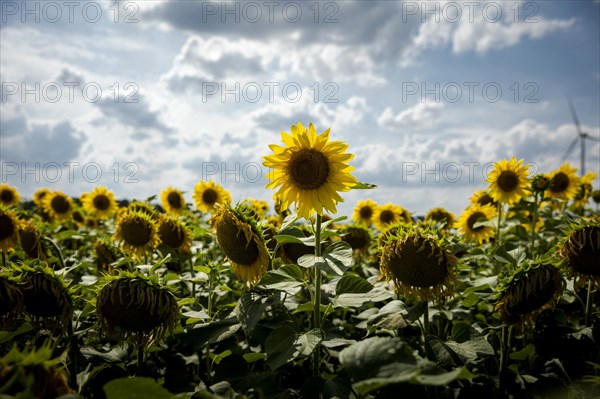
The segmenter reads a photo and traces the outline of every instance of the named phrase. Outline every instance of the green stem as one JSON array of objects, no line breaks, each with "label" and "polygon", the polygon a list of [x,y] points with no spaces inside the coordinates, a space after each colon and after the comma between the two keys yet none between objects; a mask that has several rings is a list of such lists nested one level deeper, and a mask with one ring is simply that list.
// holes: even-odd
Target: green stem
[{"label": "green stem", "polygon": [[[314,328],[321,328],[321,316],[320,312],[321,294],[321,270],[315,266],[315,291],[313,308],[314,324]],[[317,213],[316,220],[316,225],[314,233],[315,237],[315,257],[321,257],[321,228],[322,216]],[[318,344],[314,351],[313,375],[319,377],[320,373],[319,369],[320,365],[320,347]]]},{"label": "green stem", "polygon": [[536,192],[534,195],[534,207],[532,220],[531,227],[531,231],[530,244],[532,257],[534,257],[534,249],[535,241],[536,229],[538,214],[538,195]]},{"label": "green stem", "polygon": [[3,268],[7,267],[6,266],[6,256],[4,250],[2,250],[0,251],[2,254],[2,260]]},{"label": "green stem", "polygon": [[588,282],[585,313],[585,322],[586,326],[590,327],[591,326],[592,316],[592,305],[593,301],[592,288],[592,282],[591,278]]},{"label": "green stem", "polygon": [[500,394],[504,396],[505,390],[504,371],[506,370],[508,362],[508,356],[510,348],[510,329],[507,325],[503,325],[501,331],[500,354],[500,360],[498,376],[499,378],[499,388]]},{"label": "green stem", "polygon": [[[211,268],[209,274],[208,297],[207,312],[210,323],[212,320],[212,300],[213,272],[213,268]],[[209,341],[207,342],[205,348],[206,354],[205,359],[206,357],[206,366],[207,380],[210,380],[211,370],[210,347]]]},{"label": "green stem", "polygon": [[42,239],[46,240],[52,247],[55,254],[59,262],[61,269],[65,268],[65,264],[62,252],[57,244],[51,239],[46,237],[42,237]]},{"label": "green stem", "polygon": [[426,341],[426,337],[429,333],[429,324],[430,326],[429,319],[429,304],[427,299],[425,302],[425,306],[423,315],[424,319],[423,328],[423,337],[425,343]]},{"label": "green stem", "polygon": [[73,322],[71,318],[68,327],[68,334],[70,342],[70,351],[69,358],[70,356],[69,371],[69,383],[71,387],[77,390],[77,364],[78,344],[76,336],[74,334]]},{"label": "green stem", "polygon": [[[192,297],[195,298],[196,294],[196,285],[194,281],[193,281],[195,277],[194,267],[192,258],[189,259],[190,272],[192,283]],[[210,300],[210,293],[209,295],[209,302]]]},{"label": "green stem", "polygon": [[501,244],[500,228],[502,212],[502,206],[500,202],[498,202],[497,205],[497,214],[498,212],[497,219],[496,237],[495,241],[496,243],[496,247],[499,247]]}]

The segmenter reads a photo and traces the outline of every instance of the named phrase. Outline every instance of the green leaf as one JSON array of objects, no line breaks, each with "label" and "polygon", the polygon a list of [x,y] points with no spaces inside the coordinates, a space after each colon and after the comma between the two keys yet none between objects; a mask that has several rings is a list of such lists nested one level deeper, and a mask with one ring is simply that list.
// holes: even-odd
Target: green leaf
[{"label": "green leaf", "polygon": [[211,354],[211,357],[213,361],[213,363],[218,364],[225,358],[233,353],[232,352],[230,349],[226,350],[217,355],[213,354]]},{"label": "green leaf", "polygon": [[243,355],[243,357],[246,361],[248,363],[253,363],[263,359],[267,358],[267,354],[263,353],[255,352],[250,352],[252,353],[247,353]]},{"label": "green leaf", "polygon": [[294,294],[297,288],[303,285],[304,278],[301,270],[298,266],[289,264],[290,265],[285,265],[275,270],[271,270],[264,275],[259,282],[258,285],[266,288],[284,291],[290,294]]},{"label": "green leaf", "polygon": [[271,305],[275,302],[275,298],[267,291],[254,289],[245,293],[241,296],[236,309],[236,314],[246,332],[247,333],[251,332],[262,316],[267,307]]},{"label": "green leaf", "polygon": [[265,342],[265,348],[267,355],[267,363],[272,370],[275,370],[296,358],[299,354],[299,350],[294,345],[296,338],[296,332],[290,327],[286,325],[273,330]]},{"label": "green leaf", "polygon": [[374,287],[371,291],[364,293],[348,293],[342,294],[335,298],[330,299],[335,307],[357,307],[361,306],[365,303],[370,302],[378,302],[390,299],[393,296],[391,292],[387,290],[380,287]]},{"label": "green leaf", "polygon": [[475,377],[466,367],[460,367],[446,373],[434,374],[423,374],[419,375],[414,379],[418,382],[425,385],[430,385],[439,386],[446,385],[455,380],[460,379],[471,379]]},{"label": "green leaf", "polygon": [[472,307],[476,305],[479,301],[480,299],[478,295],[473,292],[469,294],[461,301],[461,305],[465,307]]},{"label": "green leaf", "polygon": [[334,243],[325,249],[323,256],[327,265],[329,270],[323,270],[326,272],[332,272],[341,276],[352,264],[353,260],[353,251],[350,245],[344,241],[339,241]]},{"label": "green leaf", "polygon": [[340,295],[346,293],[365,293],[370,291],[373,289],[373,285],[366,280],[358,276],[349,275],[345,275],[340,279],[336,285],[336,295]]},{"label": "green leaf", "polygon": [[306,356],[310,356],[314,350],[317,346],[324,338],[322,330],[318,329],[312,329],[306,333],[298,336],[295,342],[295,345],[298,349],[301,355]]},{"label": "green leaf", "polygon": [[122,378],[116,379],[105,384],[103,388],[106,394],[106,399],[170,399],[175,396],[166,390],[154,380],[150,378],[140,377],[134,377],[132,378]]},{"label": "green leaf", "polygon": [[26,333],[32,330],[32,325],[29,323],[23,323],[18,329],[13,332],[9,331],[0,331],[0,344],[4,343],[5,342],[13,340],[14,338],[18,336]]},{"label": "green leaf", "polygon": [[524,348],[519,351],[512,353],[509,355],[510,359],[517,360],[527,360],[527,359],[532,363],[535,359],[537,357],[535,351],[535,347],[534,345],[530,343]]},{"label": "green leaf", "polygon": [[368,190],[377,188],[377,185],[368,183],[358,182],[357,183],[357,184],[350,189],[360,189],[358,190],[368,189]]},{"label": "green leaf", "polygon": [[220,342],[234,335],[241,327],[241,325],[236,317],[231,317],[227,319],[215,321],[214,322],[195,326],[195,328],[189,330],[180,338],[197,348],[205,347],[203,346],[207,343],[213,343]]}]

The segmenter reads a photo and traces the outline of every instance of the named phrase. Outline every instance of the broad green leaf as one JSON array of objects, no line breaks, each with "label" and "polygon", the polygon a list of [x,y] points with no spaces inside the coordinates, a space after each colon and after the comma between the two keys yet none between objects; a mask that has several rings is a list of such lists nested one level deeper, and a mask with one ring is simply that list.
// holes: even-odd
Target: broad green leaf
[{"label": "broad green leaf", "polygon": [[252,353],[247,353],[243,355],[243,357],[246,361],[248,363],[253,363],[260,360],[265,359],[268,355],[264,353],[254,352],[250,352]]},{"label": "broad green leaf", "polygon": [[223,359],[232,354],[232,351],[228,349],[229,350],[226,350],[217,355],[213,354],[211,354],[211,357],[213,361],[215,364],[219,364]]},{"label": "broad green leaf", "polygon": [[362,190],[366,189],[368,190],[377,188],[377,185],[368,183],[358,182],[357,183],[357,184],[350,189],[357,189]]},{"label": "broad green leaf", "polygon": [[105,384],[103,388],[106,394],[106,399],[170,399],[175,396],[165,389],[153,379],[142,377],[133,377],[131,378],[122,378],[116,379]]},{"label": "broad green leaf", "polygon": [[346,293],[365,293],[370,291],[373,289],[373,285],[366,280],[358,276],[348,275],[344,275],[338,282],[336,286],[336,295],[340,295]]},{"label": "broad green leaf", "polygon": [[275,370],[296,358],[300,352],[295,346],[296,336],[296,332],[291,327],[286,325],[273,330],[267,339],[265,345],[267,356],[267,363],[272,370]]},{"label": "broad green leaf", "polygon": [[445,373],[437,374],[423,374],[416,376],[415,380],[420,384],[429,385],[440,386],[449,384],[449,383],[458,379],[471,379],[475,377],[466,367],[460,367]]},{"label": "broad green leaf", "polygon": [[461,305],[465,307],[472,307],[476,305],[479,301],[480,300],[479,296],[476,293],[472,292],[466,296],[461,302]]},{"label": "broad green leaf", "polygon": [[271,270],[264,275],[259,282],[258,285],[266,288],[284,291],[290,294],[294,294],[297,288],[303,285],[304,278],[301,270],[298,266],[289,264],[291,265],[285,265],[275,270]]},{"label": "broad green leaf", "polygon": [[13,340],[16,337],[32,330],[32,325],[29,323],[23,323],[23,324],[19,326],[17,330],[13,331],[0,331],[0,344],[9,341]]},{"label": "broad green leaf", "polygon": [[374,287],[371,291],[364,293],[348,293],[339,295],[337,298],[331,298],[334,307],[357,307],[361,306],[365,303],[370,302],[378,302],[386,300],[392,298],[392,293],[389,291],[380,287]]},{"label": "broad green leaf", "polygon": [[[352,265],[353,257],[353,251],[350,245],[343,241],[338,241],[326,248],[323,255],[326,264],[329,270],[324,270],[324,271],[341,275]],[[319,267],[318,263],[316,267]]]},{"label": "broad green leaf", "polygon": [[188,342],[196,348],[202,348],[207,343],[213,343],[220,342],[234,335],[241,327],[241,325],[236,317],[231,317],[227,319],[215,321],[214,322],[200,325],[196,325],[194,329],[188,330],[185,334],[179,335],[181,339]]},{"label": "broad green leaf", "polygon": [[251,332],[262,316],[267,307],[274,303],[276,299],[271,295],[269,295],[269,291],[261,291],[254,289],[245,293],[241,296],[236,309],[236,314],[246,332],[247,333]]},{"label": "broad green leaf", "polygon": [[301,355],[306,356],[310,356],[319,343],[323,340],[323,332],[319,329],[312,329],[306,333],[298,336],[295,342],[295,345],[298,349]]}]

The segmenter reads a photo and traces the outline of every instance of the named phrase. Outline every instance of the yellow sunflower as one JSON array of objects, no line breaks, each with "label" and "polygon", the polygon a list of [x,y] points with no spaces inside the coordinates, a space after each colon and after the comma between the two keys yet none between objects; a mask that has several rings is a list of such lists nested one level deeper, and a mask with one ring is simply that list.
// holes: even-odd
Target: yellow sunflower
[{"label": "yellow sunflower", "polygon": [[108,191],[106,187],[101,186],[99,187],[95,187],[94,190],[82,199],[83,208],[92,216],[99,219],[105,219],[113,215],[116,211],[118,207],[115,197],[112,191]]},{"label": "yellow sunflower", "polygon": [[263,274],[267,272],[269,261],[269,256],[268,251],[264,243],[255,226],[251,220],[245,220],[241,214],[227,207],[223,207],[219,205],[215,207],[215,211],[209,222],[211,226],[215,231],[218,243],[224,253],[230,261],[239,279],[246,285],[250,285],[258,281]]},{"label": "yellow sunflower", "polygon": [[10,186],[6,184],[0,184],[0,204],[6,207],[15,206],[19,204],[20,200],[20,196],[16,189],[16,188]]},{"label": "yellow sunflower", "polygon": [[18,243],[18,233],[20,225],[20,222],[15,213],[2,205],[0,205],[0,250],[4,253],[11,251]]},{"label": "yellow sunflower", "polygon": [[486,181],[490,183],[488,190],[495,201],[502,203],[512,204],[527,196],[529,192],[529,183],[527,178],[529,165],[523,165],[524,160],[517,161],[514,156],[509,160],[502,160],[494,164],[494,170],[488,176]]},{"label": "yellow sunflower", "polygon": [[34,259],[38,258],[43,257],[43,252],[41,244],[41,235],[39,230],[33,220],[28,220],[26,221],[22,221],[19,231],[19,238],[20,244],[22,249],[29,258]]},{"label": "yellow sunflower", "polygon": [[186,203],[182,191],[171,187],[169,187],[161,192],[161,200],[162,206],[166,212],[171,214],[180,215],[186,207]]},{"label": "yellow sunflower", "polygon": [[296,204],[298,216],[308,219],[314,210],[321,216],[325,210],[335,215],[337,202],[343,202],[342,197],[337,193],[348,191],[358,182],[350,173],[354,168],[346,163],[355,156],[344,152],[348,149],[348,144],[338,141],[329,141],[329,129],[318,136],[312,122],[307,129],[299,122],[298,126],[291,126],[291,135],[285,132],[280,132],[285,147],[273,144],[269,146],[275,155],[264,156],[263,164],[270,170],[266,177],[271,180],[266,187],[276,189],[275,197],[280,198],[284,209],[291,204]]},{"label": "yellow sunflower", "polygon": [[447,230],[453,227],[455,222],[455,216],[452,212],[440,207],[431,209],[425,216],[425,221],[430,221],[435,223],[439,223],[445,220],[443,230]]},{"label": "yellow sunflower", "polygon": [[388,203],[383,205],[379,205],[376,209],[373,218],[373,223],[379,230],[383,231],[387,230],[391,226],[400,223],[409,223],[412,221],[407,211],[401,207],[392,203]]},{"label": "yellow sunflower", "polygon": [[497,216],[497,210],[491,205],[485,205],[483,206],[475,204],[465,210],[455,224],[455,226],[463,234],[466,241],[475,242],[481,244],[487,241],[495,235],[495,231],[494,227],[488,226],[475,226],[475,223],[489,221]]},{"label": "yellow sunflower", "polygon": [[471,204],[477,204],[483,206],[490,204],[488,205],[496,206],[496,202],[492,196],[485,190],[480,190],[476,192],[470,197],[470,200]]},{"label": "yellow sunflower", "polygon": [[579,179],[576,174],[577,170],[567,163],[565,163],[557,170],[550,173],[550,185],[546,193],[549,197],[565,200],[572,198],[576,192],[579,184]]},{"label": "yellow sunflower", "polygon": [[37,190],[36,190],[33,195],[33,201],[35,205],[39,208],[43,208],[43,200],[47,194],[48,194],[52,191],[47,188],[41,188]]},{"label": "yellow sunflower", "polygon": [[264,200],[249,198],[247,199],[249,200],[251,204],[254,211],[258,217],[259,221],[266,217],[267,213],[269,209],[268,202]]},{"label": "yellow sunflower", "polygon": [[215,184],[213,180],[206,182],[201,180],[195,185],[193,197],[197,208],[205,213],[211,212],[214,208],[216,204],[225,205],[231,203],[231,196],[228,191],[224,189],[221,185]]},{"label": "yellow sunflower", "polygon": [[191,234],[188,228],[183,223],[171,216],[164,214],[159,215],[158,235],[162,243],[183,254],[191,254]]},{"label": "yellow sunflower", "polygon": [[116,225],[116,230],[112,240],[116,241],[123,251],[137,259],[150,255],[160,242],[157,231],[157,226],[150,216],[143,212],[137,211],[127,211],[118,218]]},{"label": "yellow sunflower", "polygon": [[73,209],[73,203],[72,199],[60,191],[56,191],[47,194],[43,199],[44,211],[54,219],[59,221],[63,220],[70,219]]},{"label": "yellow sunflower", "polygon": [[358,202],[354,208],[352,219],[356,222],[367,226],[371,225],[374,216],[377,209],[378,205],[375,201],[369,199],[365,199]]},{"label": "yellow sunflower", "polygon": [[584,208],[588,204],[593,188],[591,183],[593,182],[597,175],[595,172],[588,172],[587,174],[580,178],[580,182],[578,186],[577,190],[573,198],[573,203],[574,207],[579,209]]}]

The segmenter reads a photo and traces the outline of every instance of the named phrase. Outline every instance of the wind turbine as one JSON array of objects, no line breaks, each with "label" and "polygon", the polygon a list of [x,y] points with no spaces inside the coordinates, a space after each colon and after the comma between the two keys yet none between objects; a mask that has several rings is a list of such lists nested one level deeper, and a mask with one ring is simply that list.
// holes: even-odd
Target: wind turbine
[{"label": "wind turbine", "polygon": [[591,136],[587,133],[582,131],[574,106],[570,97],[568,97],[568,101],[570,110],[575,126],[576,126],[577,136],[572,142],[565,153],[562,158],[561,163],[565,161],[569,156],[575,147],[578,141],[580,141],[580,146],[581,150],[580,157],[580,166],[581,176],[585,175],[585,143],[587,139],[594,141],[600,141],[598,138]]}]

